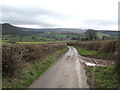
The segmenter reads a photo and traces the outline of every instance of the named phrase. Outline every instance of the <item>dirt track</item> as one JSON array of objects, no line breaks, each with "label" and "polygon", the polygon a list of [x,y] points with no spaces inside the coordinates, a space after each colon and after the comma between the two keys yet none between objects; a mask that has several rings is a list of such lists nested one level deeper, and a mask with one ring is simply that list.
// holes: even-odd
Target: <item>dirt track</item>
[{"label": "dirt track", "polygon": [[88,83],[87,85],[87,80],[83,66],[83,65],[80,61],[79,55],[78,54],[75,48],[71,47],[69,47],[69,51],[60,59],[54,64],[41,76],[40,77],[40,78],[35,81],[29,88],[89,88]]}]

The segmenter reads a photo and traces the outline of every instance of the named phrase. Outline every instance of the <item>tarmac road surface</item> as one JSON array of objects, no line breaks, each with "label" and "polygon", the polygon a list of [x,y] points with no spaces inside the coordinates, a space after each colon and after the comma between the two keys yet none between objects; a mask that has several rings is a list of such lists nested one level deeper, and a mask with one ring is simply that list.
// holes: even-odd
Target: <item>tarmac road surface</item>
[{"label": "tarmac road surface", "polygon": [[69,48],[68,52],[57,61],[41,76],[36,80],[33,83],[29,88],[89,88],[88,84],[87,83],[87,79],[85,73],[83,64],[80,62],[81,58],[80,60],[79,55],[77,51],[74,47],[68,46]]}]

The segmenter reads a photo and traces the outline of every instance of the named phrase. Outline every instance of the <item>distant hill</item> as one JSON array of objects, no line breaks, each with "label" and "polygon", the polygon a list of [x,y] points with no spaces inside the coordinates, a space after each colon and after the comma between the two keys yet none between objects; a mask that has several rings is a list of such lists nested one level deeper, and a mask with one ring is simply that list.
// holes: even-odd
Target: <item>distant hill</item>
[{"label": "distant hill", "polygon": [[118,33],[120,33],[120,31],[116,31],[104,30],[99,30],[96,32],[107,34],[115,38],[119,37],[118,36]]},{"label": "distant hill", "polygon": [[[35,32],[33,31],[27,31],[23,30],[23,28],[13,26],[13,25],[6,23],[2,24],[0,24],[0,27],[2,27],[2,35],[7,35],[20,36],[25,36],[37,34],[39,33],[36,31]],[[42,32],[38,32],[40,33]]]},{"label": "distant hill", "polygon": [[22,29],[22,30],[27,31],[46,31],[44,32],[48,31],[51,32],[49,31],[56,32],[74,32],[79,33],[83,33],[88,29],[83,29],[69,28],[49,28],[37,29],[23,28]]},{"label": "distant hill", "polygon": [[[89,29],[83,29],[69,28],[51,28],[37,29],[32,29],[26,28],[22,28],[22,30],[29,31],[36,31],[40,32],[38,31],[51,32],[49,31],[61,33],[62,32],[69,32],[67,33],[71,32],[76,33],[81,33],[82,34],[88,30]],[[99,33],[103,33],[105,36],[105,34],[111,36],[112,37],[116,37],[114,38],[118,37],[118,32],[120,31],[116,31],[112,30],[114,31],[110,30],[96,30],[98,34]]]},{"label": "distant hill", "polygon": [[[2,27],[2,34],[5,35],[21,36],[25,36],[38,34],[46,32],[55,32],[59,33],[64,32],[71,33],[69,32],[84,34],[82,33],[87,32],[85,31],[89,29],[83,29],[69,28],[47,28],[39,29],[25,28],[17,27],[7,23],[3,23],[5,24],[0,24]],[[118,31],[103,30],[97,30],[98,34],[99,33],[107,34],[113,37],[118,37]]]}]

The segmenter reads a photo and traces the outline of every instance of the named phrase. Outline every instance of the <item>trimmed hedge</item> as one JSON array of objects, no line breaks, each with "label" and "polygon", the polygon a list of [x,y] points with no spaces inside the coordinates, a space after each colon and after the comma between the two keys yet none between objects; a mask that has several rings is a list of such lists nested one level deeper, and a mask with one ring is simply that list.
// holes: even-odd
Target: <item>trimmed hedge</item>
[{"label": "trimmed hedge", "polygon": [[16,71],[22,67],[25,62],[33,62],[37,60],[44,60],[44,58],[46,58],[50,55],[51,55],[57,50],[61,50],[67,47],[67,44],[65,43],[57,43],[53,44],[10,44],[2,45],[2,75],[5,76],[14,76],[16,75]]},{"label": "trimmed hedge", "polygon": [[102,51],[102,52],[111,53],[118,52],[118,47],[119,43],[118,45],[118,40],[107,40],[103,41],[95,41],[81,42],[69,42],[66,44],[71,45],[76,45],[89,50]]}]

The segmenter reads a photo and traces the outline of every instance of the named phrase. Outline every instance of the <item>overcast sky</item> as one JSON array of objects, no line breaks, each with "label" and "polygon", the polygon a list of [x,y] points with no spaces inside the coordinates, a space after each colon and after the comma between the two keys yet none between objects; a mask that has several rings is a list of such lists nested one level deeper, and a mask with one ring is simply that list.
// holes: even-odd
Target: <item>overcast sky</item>
[{"label": "overcast sky", "polygon": [[0,6],[2,15],[0,15],[0,18],[2,18],[2,23],[9,23],[18,26],[22,27],[35,28],[74,28],[89,29],[87,28],[96,29],[117,30],[118,28],[118,1],[120,0],[1,0],[0,2]]}]

